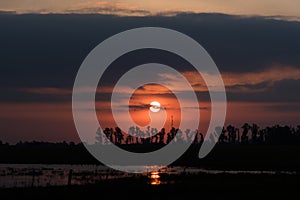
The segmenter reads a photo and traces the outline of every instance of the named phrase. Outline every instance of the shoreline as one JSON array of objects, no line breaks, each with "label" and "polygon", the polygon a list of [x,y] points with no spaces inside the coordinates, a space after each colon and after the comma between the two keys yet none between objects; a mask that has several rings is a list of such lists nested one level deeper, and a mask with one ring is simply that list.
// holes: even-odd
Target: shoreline
[{"label": "shoreline", "polygon": [[[198,167],[208,169],[235,170],[268,170],[295,171],[299,171],[300,167],[300,145],[237,145],[217,144],[214,148],[204,159],[199,159],[198,156],[200,145],[191,145],[189,149],[178,159],[169,166]],[[29,148],[30,147],[24,147],[20,148],[14,147],[1,148],[0,155],[0,163],[5,164],[67,164],[72,165],[76,164],[97,165],[103,165],[98,161],[82,146],[75,146],[60,148],[37,146]]]}]

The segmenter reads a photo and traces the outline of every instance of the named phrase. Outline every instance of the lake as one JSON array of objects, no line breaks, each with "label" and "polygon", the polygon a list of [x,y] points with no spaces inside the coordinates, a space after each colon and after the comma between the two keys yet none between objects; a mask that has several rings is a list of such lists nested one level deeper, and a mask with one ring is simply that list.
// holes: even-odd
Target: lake
[{"label": "lake", "polygon": [[162,184],[166,184],[166,182],[160,182],[160,174],[177,175],[184,173],[189,174],[246,174],[277,174],[296,175],[297,171],[247,171],[243,170],[239,171],[233,170],[215,170],[192,167],[165,167],[158,171],[151,171],[158,166],[142,166],[147,168],[149,172],[141,174],[137,173],[127,173],[119,171],[100,165],[75,165],[53,164],[0,164],[0,188],[23,187],[32,187],[43,186],[41,187],[66,185],[70,184],[75,185],[83,185],[96,183],[100,181],[111,179],[117,179],[129,177],[134,177],[147,176],[148,178],[149,184],[153,185]]}]

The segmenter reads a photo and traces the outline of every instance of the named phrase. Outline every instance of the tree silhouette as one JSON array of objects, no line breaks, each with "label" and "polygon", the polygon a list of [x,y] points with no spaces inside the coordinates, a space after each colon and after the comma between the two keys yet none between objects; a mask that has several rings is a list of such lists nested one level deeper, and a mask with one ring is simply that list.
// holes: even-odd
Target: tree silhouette
[{"label": "tree silhouette", "polygon": [[251,126],[247,123],[245,123],[242,127],[243,130],[241,138],[241,143],[243,144],[247,144],[248,142],[248,133],[251,128]]},{"label": "tree silhouette", "polygon": [[257,124],[253,124],[252,127],[251,131],[252,133],[251,139],[253,143],[257,143],[258,142],[259,128]]},{"label": "tree silhouette", "polygon": [[[187,142],[195,144],[201,144],[204,140],[203,134],[198,130],[191,131],[190,129],[182,130],[173,127],[167,132],[165,128],[163,128],[159,131],[155,128],[147,127],[145,131],[141,130],[138,126],[134,127],[133,126],[128,129],[128,134],[124,134],[119,127],[115,127],[115,129],[110,128],[106,128],[102,131],[99,127],[96,132],[96,144],[108,144],[112,143],[120,145],[125,144],[129,145],[130,144],[136,145],[143,144],[156,145],[167,144],[171,142],[182,143]],[[242,131],[240,136],[240,129],[230,125],[226,127],[216,127],[216,132],[210,134],[209,140],[212,142],[216,141],[220,144],[269,144],[300,144],[300,126],[295,127],[275,125],[276,126],[268,127],[262,129],[255,123],[251,126],[247,122],[241,127]],[[218,138],[217,133],[221,132]],[[140,138],[145,136],[148,138]],[[251,136],[249,140],[249,135]]]},{"label": "tree silhouette", "polygon": [[219,137],[219,138],[218,142],[221,143],[221,144],[226,142],[227,138],[226,133],[227,131],[224,126],[223,128]]}]

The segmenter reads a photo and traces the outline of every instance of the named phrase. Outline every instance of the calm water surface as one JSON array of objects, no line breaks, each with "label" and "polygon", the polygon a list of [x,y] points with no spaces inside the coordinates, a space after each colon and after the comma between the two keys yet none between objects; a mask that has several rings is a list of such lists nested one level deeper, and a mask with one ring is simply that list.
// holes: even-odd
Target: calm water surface
[{"label": "calm water surface", "polygon": [[[171,167],[163,168],[159,171],[152,171],[153,166],[146,166],[149,172],[144,174],[132,173],[126,173],[103,166],[95,165],[82,165],[42,164],[0,164],[0,187],[4,188],[15,187],[24,187],[47,186],[75,184],[80,185],[95,183],[103,180],[129,177],[148,176],[148,184],[155,185],[164,184],[160,179],[161,174],[180,174],[184,173],[195,174],[201,173],[212,174],[226,173],[231,174],[237,174],[241,173],[245,174],[274,174],[279,173],[274,171],[238,171],[216,170],[210,170],[201,168],[183,167]],[[293,175],[297,173],[293,171],[280,171],[280,173]]]}]

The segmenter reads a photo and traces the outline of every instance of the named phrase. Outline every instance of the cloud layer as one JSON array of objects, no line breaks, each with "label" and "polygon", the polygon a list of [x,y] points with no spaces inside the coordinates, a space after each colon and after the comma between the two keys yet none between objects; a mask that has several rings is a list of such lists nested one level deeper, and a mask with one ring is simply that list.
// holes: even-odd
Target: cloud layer
[{"label": "cloud layer", "polygon": [[[15,101],[19,102],[26,101],[69,101],[72,87],[77,71],[85,57],[96,45],[113,34],[132,28],[144,26],[157,26],[175,29],[190,36],[204,46],[216,63],[222,73],[230,101],[298,101],[299,95],[292,90],[299,89],[300,65],[300,42],[299,38],[300,32],[300,23],[287,21],[268,19],[261,17],[243,17],[220,14],[181,14],[171,17],[162,16],[140,17],[119,17],[108,15],[10,15],[0,14],[1,36],[0,40],[1,46],[0,75],[1,95],[0,101],[9,102]],[[206,87],[201,78],[193,75],[193,67],[186,61],[171,53],[155,50],[141,50],[124,55],[112,63],[101,83],[109,88],[121,75],[134,66],[150,62],[162,63],[173,67],[187,76],[196,90],[200,93],[205,93]],[[176,83],[176,78],[169,77],[169,81]],[[249,98],[242,94],[256,94]]]},{"label": "cloud layer", "polygon": [[[1,45],[0,52],[1,56],[0,65],[0,100],[3,104],[8,103],[32,103],[41,102],[52,104],[71,102],[72,87],[78,70],[83,60],[94,47],[110,36],[128,29],[144,26],[156,26],[174,29],[185,33],[203,45],[214,60],[222,74],[226,88],[228,100],[232,102],[276,102],[295,103],[300,101],[300,96],[298,92],[300,88],[300,39],[300,22],[269,19],[264,17],[255,17],[235,16],[220,14],[190,14],[186,13],[173,16],[124,17],[108,15],[30,15],[0,14],[1,35],[0,40]],[[150,62],[166,64],[175,68],[189,79],[201,101],[209,101],[206,85],[199,76],[194,73],[193,68],[186,60],[168,52],[148,49],[132,52],[122,56],[111,64],[101,81],[103,87],[98,91],[97,100],[106,106],[109,99],[112,86],[126,71],[135,66]],[[159,74],[181,92],[187,92],[178,84],[177,77]],[[144,91],[150,93],[158,92],[153,88],[145,87]],[[167,91],[159,91],[160,96],[170,97]],[[125,86],[119,92],[127,91]]]}]

